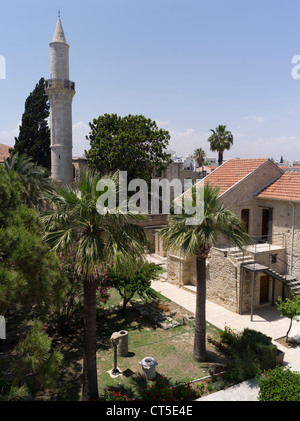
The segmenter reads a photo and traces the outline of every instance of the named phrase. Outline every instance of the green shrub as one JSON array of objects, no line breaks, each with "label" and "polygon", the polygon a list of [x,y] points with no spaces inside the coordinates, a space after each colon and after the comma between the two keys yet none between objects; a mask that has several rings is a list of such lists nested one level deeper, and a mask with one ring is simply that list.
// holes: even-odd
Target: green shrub
[{"label": "green shrub", "polygon": [[38,320],[36,320],[26,337],[19,342],[15,351],[16,355],[11,365],[15,379],[14,380],[14,385],[18,386],[27,384],[32,391],[41,388],[52,386],[59,373],[63,358],[61,353],[51,351],[52,344],[51,339],[44,333],[42,323]]},{"label": "green shrub", "polygon": [[205,391],[205,384],[202,382],[200,383],[196,386],[199,391],[200,395],[202,395]]},{"label": "green shrub", "polygon": [[2,397],[0,393],[0,401],[24,401],[29,396],[30,392],[27,386],[26,385],[22,385],[20,386],[11,386],[5,394]]},{"label": "green shrub", "polygon": [[276,346],[272,344],[272,339],[264,334],[251,329],[245,328],[234,347],[235,364],[237,375],[239,380],[245,380],[255,376],[259,370],[262,370],[274,368],[276,364]]},{"label": "green shrub", "polygon": [[100,397],[100,401],[132,401],[132,398],[131,398],[126,395],[121,394],[121,392],[113,391],[115,390],[110,390],[110,388],[108,388],[104,393],[102,397]]},{"label": "green shrub", "polygon": [[235,347],[239,339],[239,334],[234,330],[228,326],[225,325],[225,327],[224,331],[220,332],[220,342],[223,343],[224,343],[231,347]]},{"label": "green shrub", "polygon": [[191,400],[195,399],[200,396],[200,392],[192,388],[191,384],[187,382],[181,383],[176,386],[171,386],[169,379],[159,374],[153,383],[149,383],[142,393],[142,401],[180,401]]},{"label": "green shrub", "polygon": [[220,335],[220,343],[225,344],[230,348],[230,353],[234,359],[234,372],[236,379],[242,381],[254,377],[260,369],[262,370],[274,368],[276,364],[276,346],[272,344],[272,339],[261,332],[246,328],[242,333],[238,334],[233,330],[226,326],[224,331]]},{"label": "green shrub", "polygon": [[288,367],[278,366],[274,369],[270,370],[266,370],[256,376],[258,383],[259,388],[258,401],[300,401],[300,372],[294,372]]}]

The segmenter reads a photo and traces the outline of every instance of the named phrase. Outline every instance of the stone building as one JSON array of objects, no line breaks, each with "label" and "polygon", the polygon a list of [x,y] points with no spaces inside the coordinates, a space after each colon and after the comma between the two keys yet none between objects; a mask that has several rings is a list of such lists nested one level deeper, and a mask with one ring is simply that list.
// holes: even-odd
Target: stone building
[{"label": "stone building", "polygon": [[0,164],[2,164],[3,165],[5,160],[8,158],[9,158],[10,154],[9,150],[14,148],[10,146],[2,144],[0,144]]},{"label": "stone building", "polygon": [[[207,298],[231,310],[239,313],[248,312],[252,314],[254,309],[260,306],[274,303],[279,296],[289,296],[291,292],[300,294],[300,172],[285,172],[278,166],[268,159],[232,159],[223,164],[196,185],[208,183],[220,187],[219,201],[232,210],[241,218],[247,231],[253,238],[253,245],[249,246],[245,254],[236,248],[220,239],[219,243],[213,247],[207,260]],[[178,286],[192,289],[196,284],[196,265],[195,258],[186,258],[182,253],[166,252],[167,281],[173,283]],[[162,257],[161,246],[157,253]]]},{"label": "stone building", "polygon": [[85,169],[86,165],[86,158],[84,157],[73,157],[72,160],[73,178],[73,182],[77,184],[80,178],[80,172]]}]

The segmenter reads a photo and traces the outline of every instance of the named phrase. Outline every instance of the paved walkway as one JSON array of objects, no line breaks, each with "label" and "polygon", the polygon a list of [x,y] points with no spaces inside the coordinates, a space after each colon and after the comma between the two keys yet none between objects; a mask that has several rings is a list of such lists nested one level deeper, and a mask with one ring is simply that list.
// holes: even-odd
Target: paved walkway
[{"label": "paved walkway", "polygon": [[[206,320],[220,329],[224,329],[225,325],[238,331],[242,331],[245,328],[249,328],[254,329],[272,337],[273,343],[280,349],[285,352],[284,365],[288,365],[294,370],[300,372],[300,347],[288,349],[276,342],[276,339],[285,336],[289,326],[289,319],[281,318],[275,306],[262,307],[254,313],[253,321],[250,320],[250,315],[240,315],[224,308],[212,302],[207,301],[206,306]],[[195,313],[196,303],[196,294],[192,291],[187,291],[174,285],[169,283],[163,279],[160,281],[152,281],[152,288],[166,297],[193,313]],[[256,401],[258,390],[255,380],[253,379],[223,391],[217,392],[198,400],[240,401],[238,400]]]}]

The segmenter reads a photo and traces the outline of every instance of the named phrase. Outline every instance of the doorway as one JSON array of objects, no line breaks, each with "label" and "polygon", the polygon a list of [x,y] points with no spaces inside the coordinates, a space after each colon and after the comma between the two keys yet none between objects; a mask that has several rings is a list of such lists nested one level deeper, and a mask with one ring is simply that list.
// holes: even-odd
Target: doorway
[{"label": "doorway", "polygon": [[260,304],[262,304],[268,302],[269,298],[269,277],[268,275],[264,275],[260,277]]},{"label": "doorway", "polygon": [[272,221],[273,209],[271,208],[264,208],[262,211],[262,232],[261,230],[262,240],[264,242],[271,242],[272,230]]},{"label": "doorway", "polygon": [[249,224],[250,210],[248,209],[242,209],[241,212],[241,220],[243,225],[246,232],[247,233],[249,234]]}]

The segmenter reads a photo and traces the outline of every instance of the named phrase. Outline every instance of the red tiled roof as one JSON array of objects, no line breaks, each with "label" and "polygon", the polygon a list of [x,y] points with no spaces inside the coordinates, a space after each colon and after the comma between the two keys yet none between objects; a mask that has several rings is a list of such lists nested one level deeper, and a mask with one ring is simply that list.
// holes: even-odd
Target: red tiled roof
[{"label": "red tiled roof", "polygon": [[300,172],[298,171],[292,172],[294,171],[287,171],[277,180],[257,196],[260,198],[267,198],[285,200],[296,201],[300,201]]},{"label": "red tiled roof", "polygon": [[222,165],[216,169],[210,174],[205,178],[205,183],[209,183],[219,187],[220,191],[219,195],[223,194],[226,191],[242,179],[248,175],[259,167],[263,164],[269,160],[267,159],[230,159]]},{"label": "red tiled roof", "polygon": [[0,144],[0,163],[2,163],[10,156],[9,151],[10,149],[14,149],[10,146],[4,145],[5,144]]}]

